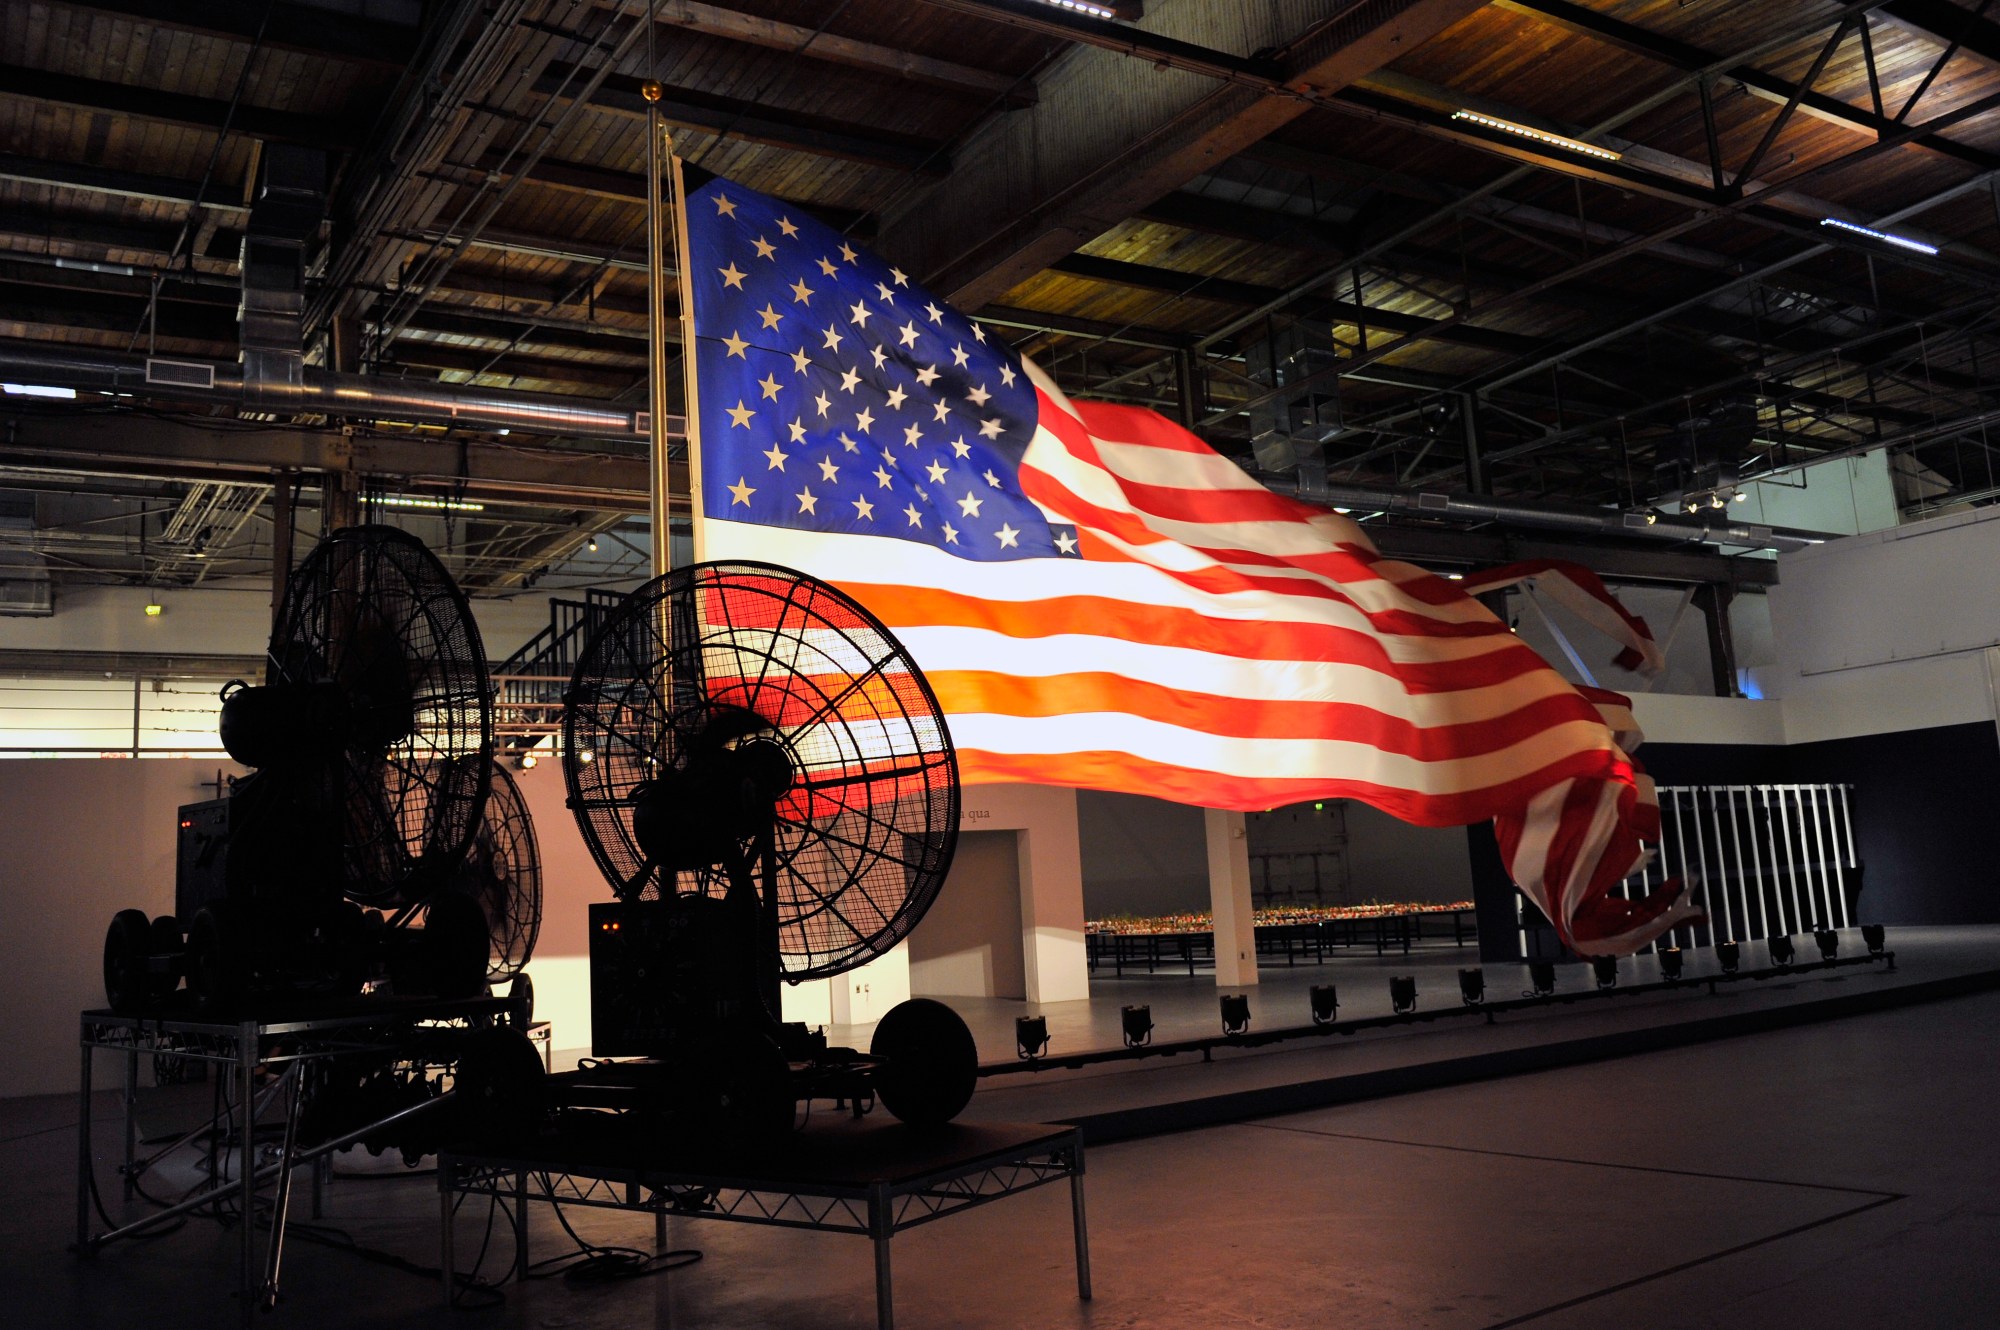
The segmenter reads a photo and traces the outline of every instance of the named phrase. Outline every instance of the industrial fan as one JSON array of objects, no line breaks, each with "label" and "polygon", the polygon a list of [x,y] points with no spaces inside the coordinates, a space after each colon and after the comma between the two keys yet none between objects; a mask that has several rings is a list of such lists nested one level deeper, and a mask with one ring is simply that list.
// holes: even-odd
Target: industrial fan
[{"label": "industrial fan", "polygon": [[520,977],[531,957],[540,927],[542,900],[540,859],[532,821],[518,786],[502,764],[495,763],[482,819],[466,856],[452,879],[452,890],[475,901],[482,910],[490,941],[485,977],[489,986]]},{"label": "industrial fan", "polygon": [[798,1101],[829,1097],[859,1106],[874,1097],[906,1123],[943,1123],[965,1106],[977,1075],[976,1048],[962,1020],[945,1005],[920,998],[896,1006],[879,1022],[869,1054],[828,1047],[824,1035],[780,1019],[780,984],[842,973],[887,951],[915,926],[939,892],[956,843],[960,802],[955,755],[935,695],[904,649],[873,616],[840,591],[777,565],[725,562],[680,569],[639,589],[608,617],[580,658],[565,702],[564,753],[570,807],[616,899],[590,907],[593,1052],[642,1060],[594,1063],[555,1088],[558,1099],[755,1138],[790,1127]]},{"label": "industrial fan", "polygon": [[167,998],[183,973],[199,1006],[222,1011],[273,993],[352,996],[384,970],[394,969],[401,990],[462,997],[479,991],[488,970],[488,923],[473,894],[448,890],[479,828],[493,766],[491,688],[480,638],[465,598],[436,559],[415,537],[373,524],[335,531],[292,572],[271,638],[264,685],[225,687],[220,736],[232,757],[255,770],[223,797],[180,809],[176,915],[150,921],[136,909],[120,912],[107,935],[104,966],[107,996],[114,1010],[136,1010]]}]

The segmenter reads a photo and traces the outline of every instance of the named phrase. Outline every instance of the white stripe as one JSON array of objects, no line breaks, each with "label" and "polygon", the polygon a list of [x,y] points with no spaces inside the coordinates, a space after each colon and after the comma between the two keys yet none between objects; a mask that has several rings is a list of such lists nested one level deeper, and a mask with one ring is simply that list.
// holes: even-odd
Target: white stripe
[{"label": "white stripe", "polygon": [[1108,750],[1171,766],[1254,779],[1351,779],[1430,796],[1478,791],[1526,775],[1573,754],[1593,750],[1602,731],[1585,721],[1552,727],[1507,748],[1478,756],[1428,761],[1385,751],[1363,742],[1312,738],[1247,741],[1213,735],[1121,713],[1084,713],[1045,718],[973,712],[951,716],[951,735],[961,749],[1012,755],[1068,754]]},{"label": "white stripe", "polygon": [[960,670],[992,672],[1022,678],[1057,678],[1083,672],[1106,673],[1175,690],[1256,702],[1346,702],[1420,725],[1441,727],[1505,717],[1540,699],[1570,694],[1568,684],[1547,670],[1486,686],[1431,693],[1408,693],[1392,678],[1367,667],[1308,660],[1263,661],[1224,656],[1188,648],[1134,643],[1120,639],[1071,634],[1024,640],[982,629],[957,627],[899,629],[897,636],[929,677]]},{"label": "white stripe", "polygon": [[1388,659],[1400,663],[1450,662],[1528,648],[1512,636],[1443,637],[1377,632],[1353,606],[1319,597],[1296,597],[1260,590],[1216,594],[1192,587],[1144,564],[1053,559],[988,562],[961,559],[925,544],[883,537],[803,531],[710,519],[706,524],[709,558],[751,558],[794,567],[849,590],[867,604],[869,586],[938,588],[973,599],[1021,604],[1062,596],[1095,596],[1130,604],[1185,609],[1212,619],[1256,623],[1284,622],[1354,631],[1379,641]]}]

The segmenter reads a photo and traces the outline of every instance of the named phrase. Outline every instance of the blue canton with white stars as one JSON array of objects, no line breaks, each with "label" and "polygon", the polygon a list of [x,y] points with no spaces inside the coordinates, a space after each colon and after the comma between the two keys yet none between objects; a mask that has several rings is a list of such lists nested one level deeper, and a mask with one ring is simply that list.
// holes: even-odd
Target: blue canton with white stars
[{"label": "blue canton with white stars", "polygon": [[1021,490],[1017,469],[1037,426],[1036,393],[1013,352],[993,334],[933,298],[904,274],[799,210],[719,178],[692,192],[688,201],[691,283],[694,298],[705,514],[709,517],[806,530],[894,537],[926,544],[963,558],[988,561],[1077,555],[1075,528],[1051,524]]}]

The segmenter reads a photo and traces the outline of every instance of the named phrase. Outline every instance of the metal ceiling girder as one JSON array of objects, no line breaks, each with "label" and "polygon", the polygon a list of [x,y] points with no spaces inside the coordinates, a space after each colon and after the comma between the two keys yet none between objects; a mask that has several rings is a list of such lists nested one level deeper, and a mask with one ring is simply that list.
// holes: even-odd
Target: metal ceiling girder
[{"label": "metal ceiling girder", "polygon": [[329,6],[288,3],[283,0],[203,0],[199,5],[180,0],[66,0],[71,7],[132,19],[146,24],[259,44],[265,47],[360,63],[400,66],[408,61],[414,46],[414,26],[381,17],[373,7],[369,13],[339,13]]},{"label": "metal ceiling girder", "polygon": [[[763,112],[756,103],[669,87],[658,107],[661,118],[671,124],[791,150],[942,177],[952,169],[947,144],[920,141],[857,125],[810,124],[810,117]],[[638,75],[611,74],[584,99],[593,110],[641,119],[648,113]],[[553,61],[534,86],[535,93],[568,101],[577,100],[563,91],[564,83],[573,83],[579,71],[567,62]]]},{"label": "metal ceiling girder", "polygon": [[[1717,54],[1567,0],[1494,0],[1498,7],[1532,16],[1574,32],[1586,34],[1624,50],[1690,72],[1711,68],[1720,58]],[[1797,97],[1800,112],[1872,135],[1893,131],[1900,126],[1880,112],[1872,113],[1827,95],[1803,89],[1789,81],[1747,64],[1728,68],[1721,77],[1737,82],[1753,95],[1781,103]],[[1914,144],[1982,170],[2000,168],[2000,155],[1933,134],[1911,140]],[[1866,15],[1860,16],[1861,31],[1866,33]],[[1891,4],[1883,6],[1885,14],[1898,8]]]},{"label": "metal ceiling girder", "polygon": [[953,90],[1001,99],[1013,106],[1031,105],[1037,99],[1033,79],[1021,78],[830,33],[819,29],[688,0],[677,0],[662,9],[655,0],[623,0],[617,7],[631,16],[656,15],[659,25],[779,50],[791,55]]},{"label": "metal ceiling girder", "polygon": [[[1145,29],[1093,20],[1048,6],[984,0],[929,0],[937,5],[992,20],[1032,22],[1083,45],[1041,76],[1037,106],[991,120],[957,147],[953,176],[886,216],[874,248],[926,277],[928,284],[962,309],[977,309],[1181,185],[1302,114],[1319,97],[1373,70],[1482,7],[1486,0],[1308,0],[1294,5],[1219,5],[1183,0],[1149,6]],[[1228,51],[1284,50],[1277,62],[1230,55]],[[1298,32],[1274,27],[1281,14],[1304,16]]]},{"label": "metal ceiling girder", "polygon": [[[545,447],[524,438],[503,443],[440,435],[379,433],[250,426],[233,420],[212,426],[153,417],[52,411],[0,413],[0,442],[10,463],[98,475],[148,475],[267,484],[273,470],[344,472],[403,483],[412,490],[477,500],[643,513],[648,508],[648,464],[645,456]],[[675,493],[685,493],[686,476],[677,469]]]},{"label": "metal ceiling girder", "polygon": [[231,108],[229,101],[14,66],[0,66],[0,97],[24,99],[38,106],[63,106],[176,125],[214,134],[226,133],[255,139],[299,144],[339,152],[352,151],[359,145],[350,125],[337,118],[268,109],[248,104]]}]

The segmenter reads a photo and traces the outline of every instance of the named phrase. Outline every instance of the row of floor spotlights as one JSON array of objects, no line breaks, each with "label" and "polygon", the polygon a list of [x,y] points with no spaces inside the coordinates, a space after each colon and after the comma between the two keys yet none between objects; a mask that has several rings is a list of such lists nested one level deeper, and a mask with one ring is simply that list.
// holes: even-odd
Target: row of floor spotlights
[{"label": "row of floor spotlights", "polygon": [[[1047,1055],[1050,1039],[1046,1015],[1016,1017],[1017,1056],[1033,1061]],[[1121,1008],[1121,1030],[1125,1048],[1134,1049],[1150,1045],[1155,1028],[1149,1004],[1135,1004]],[[1227,992],[1218,996],[1223,1033],[1226,1037],[1247,1035],[1252,1020],[1248,994]],[[1316,1027],[1335,1023],[1340,1005],[1335,984],[1314,984],[1309,991],[1310,1017]],[[1552,960],[1527,961],[1531,988],[1523,992],[1523,997],[1548,998],[1556,992],[1556,966]],[[1416,977],[1390,976],[1389,987],[1392,1009],[1398,1015],[1414,1014],[1419,1000]],[[1484,968],[1476,966],[1458,970],[1460,998],[1465,1006],[1480,1006],[1486,999]],[[1782,971],[1796,962],[1796,949],[1791,935],[1773,935],[1765,940],[1771,966]],[[1656,953],[1662,977],[1671,984],[1684,976],[1684,952],[1677,946],[1659,947]],[[1741,968],[1741,943],[1731,940],[1715,944],[1718,967],[1723,975],[1735,975]],[[1618,981],[1617,957],[1591,957],[1594,982],[1599,990],[1614,988]],[[1833,961],[1839,956],[1839,934],[1832,927],[1816,926],[1811,933],[1822,960]],[[1886,935],[1882,924],[1864,924],[1860,930],[1870,957],[1884,956]]]}]

